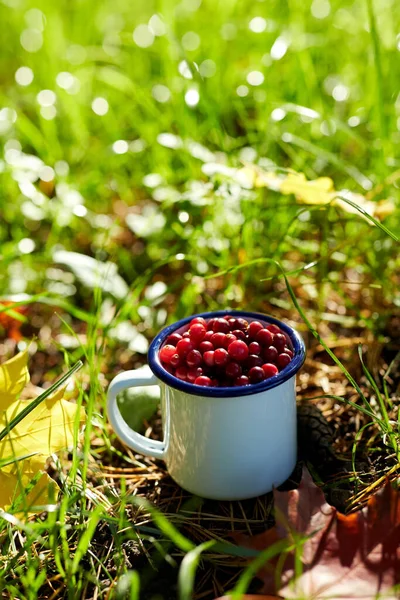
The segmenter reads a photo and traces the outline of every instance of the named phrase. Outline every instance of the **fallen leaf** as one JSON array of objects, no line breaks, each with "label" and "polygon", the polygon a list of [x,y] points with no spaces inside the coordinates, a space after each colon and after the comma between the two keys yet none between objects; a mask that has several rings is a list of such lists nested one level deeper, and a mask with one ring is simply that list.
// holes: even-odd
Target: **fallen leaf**
[{"label": "fallen leaf", "polygon": [[48,504],[50,496],[56,499],[59,489],[55,481],[50,478],[47,473],[42,473],[39,479],[27,495],[26,491],[32,480],[32,476],[25,474],[21,475],[15,474],[6,474],[0,470],[0,507],[5,509],[17,502],[16,510],[29,509],[34,506],[42,506]]},{"label": "fallen leaf", "polygon": [[[74,440],[74,427],[76,418],[77,406],[70,402],[61,399],[66,388],[62,388],[45,400],[25,417],[0,443],[0,460],[10,457],[20,458],[34,451],[36,455],[30,459],[34,472],[44,468],[47,458],[53,453],[71,446]],[[0,431],[30,403],[26,401],[18,401],[11,404],[7,410],[0,413]],[[14,467],[13,463],[2,468],[2,472],[11,473]],[[81,412],[81,422],[85,413]]]},{"label": "fallen leaf", "polygon": [[0,411],[6,410],[11,403],[14,402],[25,386],[29,382],[28,361],[28,353],[27,350],[21,352],[11,359],[0,365]]},{"label": "fallen leaf", "polygon": [[280,581],[276,582],[276,564],[266,566],[259,575],[264,581],[263,593],[277,593],[288,599],[303,597],[317,600],[325,598],[371,600],[381,593],[388,600],[398,599],[398,594],[392,588],[400,583],[400,495],[389,483],[373,497],[363,509],[349,515],[343,515],[327,503],[321,490],[314,484],[310,475],[305,468],[299,489],[286,492],[273,491],[277,521],[276,526],[260,535],[249,538],[242,535],[235,537],[236,542],[261,551],[278,540],[287,539],[294,541],[302,536],[305,540],[301,555],[301,571],[298,577],[294,576],[295,569],[294,552],[289,553],[281,566]]},{"label": "fallen leaf", "polygon": [[330,203],[344,211],[352,214],[356,214],[365,218],[355,207],[350,205],[345,199],[349,200],[355,204],[371,216],[379,220],[383,220],[394,212],[395,208],[394,202],[389,199],[374,201],[368,199],[361,194],[355,193],[348,190],[335,190],[333,180],[327,177],[321,177],[314,180],[307,180],[306,176],[300,172],[290,172],[287,174],[279,174],[265,171],[254,165],[247,165],[247,170],[252,169],[255,174],[255,187],[265,187],[269,189],[286,195],[293,194],[299,203],[314,205],[324,205]]},{"label": "fallen leaf", "polygon": [[307,204],[327,204],[333,200],[335,193],[333,182],[329,177],[322,177],[315,180],[307,180],[303,173],[289,173],[286,178],[282,181],[280,189],[281,193],[286,194],[294,194],[301,201]]},{"label": "fallen leaf", "polygon": [[[39,475],[39,480],[28,494],[24,495],[22,507],[30,510],[33,505],[47,504],[49,500],[49,484],[52,489],[52,498],[57,486],[44,471],[46,460],[51,454],[70,447],[74,441],[74,430],[77,418],[81,424],[85,417],[84,411],[75,404],[62,399],[66,387],[59,389],[26,415],[0,442],[0,508],[7,509],[15,499],[25,492],[34,478]],[[30,400],[19,400],[18,396],[29,381],[29,374],[27,365],[28,355],[25,350],[0,366],[0,433],[25,408],[29,405]]]}]

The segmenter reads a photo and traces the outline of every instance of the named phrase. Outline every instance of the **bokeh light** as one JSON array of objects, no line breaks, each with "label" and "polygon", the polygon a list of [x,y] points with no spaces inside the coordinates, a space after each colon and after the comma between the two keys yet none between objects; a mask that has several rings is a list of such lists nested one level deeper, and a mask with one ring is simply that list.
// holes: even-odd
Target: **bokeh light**
[{"label": "bokeh light", "polygon": [[23,66],[23,67],[18,68],[15,74],[15,79],[19,86],[29,86],[32,82],[34,78],[34,74],[31,68]]},{"label": "bokeh light", "polygon": [[99,116],[103,116],[106,115],[109,109],[109,104],[107,100],[105,98],[101,97],[96,97],[92,102],[91,107],[94,113]]}]

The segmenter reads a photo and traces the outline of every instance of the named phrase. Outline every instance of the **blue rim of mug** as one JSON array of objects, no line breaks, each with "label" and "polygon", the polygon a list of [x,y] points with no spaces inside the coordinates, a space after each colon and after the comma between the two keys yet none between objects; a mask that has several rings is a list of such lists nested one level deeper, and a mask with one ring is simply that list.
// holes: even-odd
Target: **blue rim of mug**
[{"label": "blue rim of mug", "polygon": [[[176,322],[165,328],[153,339],[148,352],[148,360],[150,368],[157,377],[169,386],[192,395],[211,397],[236,397],[255,394],[275,388],[291,378],[299,371],[305,360],[306,351],[304,341],[297,331],[281,321],[268,315],[253,312],[229,310],[222,310],[196,314]],[[279,326],[290,338],[294,354],[292,361],[278,374],[262,382],[245,386],[229,387],[214,387],[200,386],[180,380],[166,371],[162,365],[159,356],[160,349],[168,336],[178,329],[188,324],[196,317],[202,317],[208,319],[226,316],[226,315],[262,321]]]}]

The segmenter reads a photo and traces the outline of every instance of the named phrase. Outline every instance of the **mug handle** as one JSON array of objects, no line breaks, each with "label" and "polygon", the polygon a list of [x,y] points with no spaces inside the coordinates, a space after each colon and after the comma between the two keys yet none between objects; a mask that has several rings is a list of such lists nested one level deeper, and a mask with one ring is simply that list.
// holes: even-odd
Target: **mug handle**
[{"label": "mug handle", "polygon": [[131,387],[158,385],[159,381],[152,372],[145,372],[141,369],[127,371],[119,374],[110,383],[107,394],[107,412],[108,418],[117,436],[130,448],[144,455],[159,459],[163,459],[165,454],[165,443],[147,438],[130,428],[122,416],[117,403],[117,395],[122,391]]}]

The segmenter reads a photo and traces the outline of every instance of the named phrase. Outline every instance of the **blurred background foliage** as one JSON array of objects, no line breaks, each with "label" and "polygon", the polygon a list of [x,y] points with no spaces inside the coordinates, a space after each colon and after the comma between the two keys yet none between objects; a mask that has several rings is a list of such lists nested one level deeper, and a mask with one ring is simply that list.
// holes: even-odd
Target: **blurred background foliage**
[{"label": "blurred background foliage", "polygon": [[[256,259],[275,258],[295,277],[296,291],[321,320],[329,313],[349,313],[369,327],[394,303],[399,305],[397,243],[357,214],[348,214],[333,206],[301,207],[294,197],[255,187],[233,169],[252,164],[266,170],[296,169],[310,178],[331,176],[336,187],[365,195],[374,202],[388,197],[398,204],[399,190],[400,92],[399,88],[400,12],[397,0],[367,0],[260,1],[188,0],[77,2],[4,0],[0,4],[2,31],[0,66],[0,138],[4,151],[1,163],[1,284],[4,297],[47,293],[47,302],[93,310],[93,290],[100,281],[103,293],[119,306],[124,324],[129,319],[149,335],[167,320],[201,309],[246,305],[271,311],[290,309],[281,281],[258,282],[276,275],[275,267],[258,265],[212,280],[203,277]],[[399,232],[399,210],[385,218],[385,226]],[[144,340],[130,349],[146,350]]]}]

